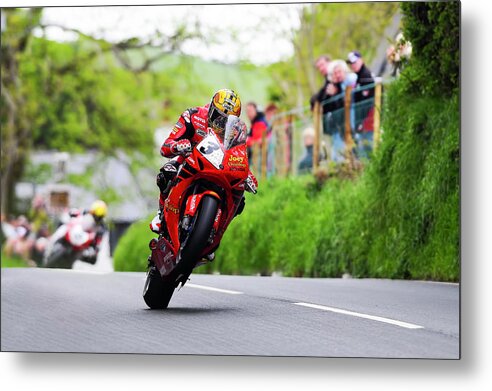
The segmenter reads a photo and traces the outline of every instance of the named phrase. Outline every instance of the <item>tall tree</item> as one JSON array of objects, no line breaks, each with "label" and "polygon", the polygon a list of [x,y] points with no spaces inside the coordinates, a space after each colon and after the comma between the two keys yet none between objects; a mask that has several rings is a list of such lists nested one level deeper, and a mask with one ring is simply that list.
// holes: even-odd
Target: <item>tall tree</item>
[{"label": "tall tree", "polygon": [[[299,27],[281,32],[285,36],[290,36],[294,50],[292,58],[269,66],[276,83],[270,90],[271,99],[279,101],[287,107],[306,105],[307,101],[305,97],[311,96],[322,83],[321,78],[313,66],[315,59],[322,54],[328,54],[333,58],[345,59],[349,51],[358,49],[362,52],[367,63],[371,62],[375,55],[377,47],[386,28],[392,21],[393,15],[398,11],[400,3],[394,2],[381,3],[325,3],[313,4],[298,9]],[[287,15],[275,15],[273,23],[280,24]]]},{"label": "tall tree", "polygon": [[2,31],[1,60],[1,87],[2,163],[1,180],[2,196],[1,207],[2,213],[8,213],[12,209],[15,184],[21,177],[32,146],[54,149],[70,150],[97,149],[106,154],[114,153],[117,148],[144,151],[152,146],[152,130],[148,121],[153,116],[149,93],[153,91],[152,83],[156,78],[150,72],[153,65],[165,56],[179,51],[184,42],[201,36],[196,25],[191,33],[182,25],[178,26],[172,34],[166,35],[156,32],[150,39],[130,38],[115,42],[98,39],[65,25],[55,26],[76,34],[77,39],[70,43],[62,44],[43,38],[45,31],[55,25],[42,24],[42,9],[1,9],[6,17],[6,28]]},{"label": "tall tree", "polygon": [[39,25],[41,16],[41,9],[35,8],[27,10],[1,9],[6,17],[6,26],[1,36],[2,41],[0,54],[1,68],[1,101],[0,116],[2,128],[1,139],[1,186],[2,190],[1,209],[2,213],[9,213],[16,178],[19,178],[23,170],[30,144],[30,127],[29,118],[33,109],[33,105],[27,105],[26,86],[19,74],[20,62],[29,46],[34,28]]}]

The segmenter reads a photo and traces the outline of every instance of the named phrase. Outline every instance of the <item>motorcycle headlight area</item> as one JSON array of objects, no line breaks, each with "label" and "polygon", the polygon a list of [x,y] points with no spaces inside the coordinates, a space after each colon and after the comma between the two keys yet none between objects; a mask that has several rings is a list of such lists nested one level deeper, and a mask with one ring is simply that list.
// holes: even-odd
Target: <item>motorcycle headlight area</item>
[{"label": "motorcycle headlight area", "polygon": [[69,231],[69,239],[72,244],[76,246],[80,246],[87,242],[89,238],[89,234],[83,230],[81,226],[79,225],[78,225],[74,227]]},{"label": "motorcycle headlight area", "polygon": [[216,137],[210,135],[203,139],[197,146],[198,150],[215,168],[220,169],[224,158],[224,153]]}]

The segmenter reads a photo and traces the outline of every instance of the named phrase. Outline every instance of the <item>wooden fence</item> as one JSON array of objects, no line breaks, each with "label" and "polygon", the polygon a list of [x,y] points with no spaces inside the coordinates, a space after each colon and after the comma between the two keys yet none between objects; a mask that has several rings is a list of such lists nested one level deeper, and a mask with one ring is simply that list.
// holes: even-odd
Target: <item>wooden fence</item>
[{"label": "wooden fence", "polygon": [[[325,127],[325,122],[327,114],[323,114],[323,106],[325,102],[316,103],[312,111],[307,107],[280,113],[273,118],[270,132],[264,131],[261,142],[253,145],[252,150],[252,160],[250,164],[251,169],[260,181],[270,176],[279,176],[283,177],[299,174],[298,164],[301,158],[304,146],[302,140],[302,132],[307,128],[313,128],[314,134],[311,172],[317,171],[321,162],[329,163],[332,155],[332,137],[328,136]],[[354,93],[365,89],[374,88],[374,98],[371,102],[372,108],[370,117],[365,118],[365,123],[367,127],[367,119],[372,125],[372,141],[371,150],[375,150],[381,141],[382,81],[377,79],[375,84],[361,88],[347,87],[343,96],[338,98],[343,100],[343,124],[342,131],[345,148],[344,159],[352,161],[358,159],[356,142],[354,138],[355,131],[354,126],[354,108],[358,104],[353,102]]]}]

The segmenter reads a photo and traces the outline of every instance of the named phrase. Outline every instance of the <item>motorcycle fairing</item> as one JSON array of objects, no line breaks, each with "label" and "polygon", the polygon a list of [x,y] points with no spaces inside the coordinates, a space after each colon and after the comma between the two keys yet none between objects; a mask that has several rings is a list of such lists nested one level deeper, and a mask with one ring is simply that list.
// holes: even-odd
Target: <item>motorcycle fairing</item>
[{"label": "motorcycle fairing", "polygon": [[176,266],[177,262],[176,253],[171,245],[163,236],[158,239],[152,239],[149,244],[149,248],[151,249],[151,258],[154,263],[163,277],[169,275]]},{"label": "motorcycle fairing", "polygon": [[[199,208],[200,202],[206,194],[212,195],[220,200],[219,210],[214,225],[214,240],[203,250],[203,255],[218,245],[226,228],[233,218],[244,191],[244,182],[248,175],[248,162],[245,144],[238,145],[226,150],[211,131],[197,146],[181,167],[176,178],[176,183],[169,194],[164,206],[164,221],[168,229],[171,245],[175,254],[178,254],[180,249],[179,230],[180,219],[190,211],[193,217]],[[196,204],[192,207],[193,196]],[[221,188],[225,191],[215,191]],[[206,184],[210,184],[209,189]]]}]

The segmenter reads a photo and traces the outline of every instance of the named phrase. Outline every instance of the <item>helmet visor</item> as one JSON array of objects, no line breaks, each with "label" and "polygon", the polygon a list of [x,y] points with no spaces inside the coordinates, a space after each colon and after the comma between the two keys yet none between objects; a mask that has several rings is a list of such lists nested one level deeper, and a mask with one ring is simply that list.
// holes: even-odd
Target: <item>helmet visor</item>
[{"label": "helmet visor", "polygon": [[227,120],[227,116],[220,111],[214,107],[211,107],[209,113],[209,124],[219,135],[223,136],[226,126]]}]

